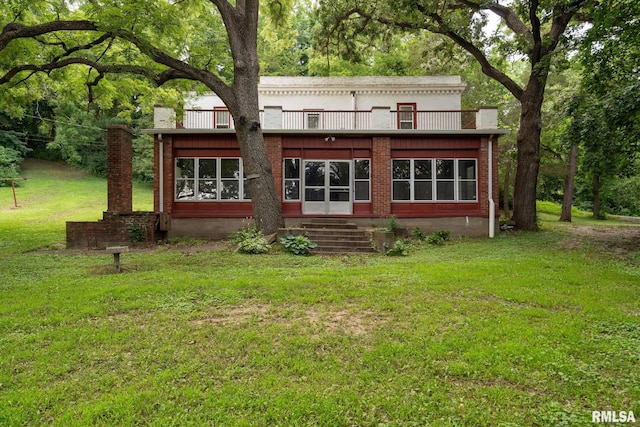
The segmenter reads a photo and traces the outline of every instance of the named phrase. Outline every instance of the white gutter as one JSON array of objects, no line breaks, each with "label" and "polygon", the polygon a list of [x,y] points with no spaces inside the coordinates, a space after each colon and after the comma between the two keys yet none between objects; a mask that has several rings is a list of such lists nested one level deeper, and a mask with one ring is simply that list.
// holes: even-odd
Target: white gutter
[{"label": "white gutter", "polygon": [[487,154],[488,162],[488,190],[489,212],[489,238],[494,238],[495,232],[495,203],[493,199],[493,164],[492,166],[493,156],[492,152],[493,146],[493,135],[490,135],[488,143],[488,156]]},{"label": "white gutter", "polygon": [[161,133],[158,134],[159,150],[159,211],[161,214],[164,210],[163,208],[164,206],[164,147],[162,135]]}]

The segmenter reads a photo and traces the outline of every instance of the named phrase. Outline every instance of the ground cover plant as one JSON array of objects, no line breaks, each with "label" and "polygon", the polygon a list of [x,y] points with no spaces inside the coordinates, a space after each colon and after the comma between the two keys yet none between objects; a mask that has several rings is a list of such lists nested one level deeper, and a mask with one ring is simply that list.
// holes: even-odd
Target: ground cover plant
[{"label": "ground cover plant", "polygon": [[[123,254],[121,275],[113,272],[111,255],[63,251],[64,220],[99,219],[106,204],[106,183],[73,170],[44,164],[28,164],[23,170],[27,180],[18,190],[20,209],[12,209],[12,195],[0,187],[0,425],[108,426],[119,425],[213,425],[236,426],[297,425],[348,426],[354,425],[521,426],[591,425],[591,410],[640,411],[640,283],[639,228],[628,223],[577,219],[571,226],[555,222],[551,206],[541,206],[542,233],[502,233],[494,239],[451,239],[442,245],[423,245],[404,257],[373,255],[295,257],[278,250],[262,255],[242,255],[230,244],[175,244]],[[134,208],[150,209],[151,189],[139,186]]]}]

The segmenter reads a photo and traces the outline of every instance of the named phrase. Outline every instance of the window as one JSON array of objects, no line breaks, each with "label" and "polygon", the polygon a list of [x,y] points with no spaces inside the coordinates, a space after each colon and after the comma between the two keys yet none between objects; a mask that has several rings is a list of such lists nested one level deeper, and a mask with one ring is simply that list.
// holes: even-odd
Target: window
[{"label": "window", "polygon": [[240,179],[244,176],[241,158],[176,158],[175,165],[175,201],[206,201],[229,200],[251,200],[246,179]]},{"label": "window", "polygon": [[410,103],[408,104],[398,104],[398,129],[416,129],[416,103]]},{"label": "window", "polygon": [[284,170],[284,201],[296,201],[300,200],[300,159],[286,158],[284,161],[283,172]]},{"label": "window", "polygon": [[370,201],[370,159],[354,159],[354,201]]},{"label": "window", "polygon": [[473,159],[393,159],[392,164],[392,192],[393,201],[477,201],[477,161]]},{"label": "window", "polygon": [[218,129],[226,129],[230,128],[230,114],[228,110],[224,107],[214,107],[214,127]]},{"label": "window", "polygon": [[305,128],[308,129],[320,129],[320,112],[305,112]]}]

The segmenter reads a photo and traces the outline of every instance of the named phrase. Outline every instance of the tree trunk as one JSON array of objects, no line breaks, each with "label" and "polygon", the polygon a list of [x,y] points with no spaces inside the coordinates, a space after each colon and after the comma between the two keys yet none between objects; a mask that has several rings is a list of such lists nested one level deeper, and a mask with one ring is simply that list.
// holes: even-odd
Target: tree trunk
[{"label": "tree trunk", "polygon": [[569,160],[569,170],[565,182],[564,194],[561,215],[559,220],[565,222],[572,222],[572,205],[574,190],[574,184],[577,165],[578,147],[575,143],[571,148]]},{"label": "tree trunk", "polygon": [[540,161],[541,108],[544,95],[544,85],[540,79],[532,74],[531,78],[521,101],[522,109],[520,117],[520,126],[517,137],[517,164],[513,200],[513,217],[516,227],[521,230],[534,231],[538,229],[536,213],[536,195],[537,183]]},{"label": "tree trunk", "polygon": [[509,193],[510,185],[511,165],[511,161],[510,157],[506,164],[504,180],[503,191],[503,214],[506,219],[510,219],[510,207],[509,203],[510,203]]},{"label": "tree trunk", "polygon": [[594,172],[593,179],[593,217],[598,219],[601,218],[600,205],[600,183],[599,174]]}]

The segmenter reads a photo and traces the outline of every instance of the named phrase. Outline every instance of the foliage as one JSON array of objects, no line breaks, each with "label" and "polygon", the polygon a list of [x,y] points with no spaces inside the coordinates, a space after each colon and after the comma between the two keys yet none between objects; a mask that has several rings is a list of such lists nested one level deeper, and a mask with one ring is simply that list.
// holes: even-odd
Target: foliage
[{"label": "foliage", "polygon": [[307,236],[299,234],[295,235],[291,234],[287,234],[286,236],[280,238],[280,242],[284,247],[286,251],[295,255],[308,255],[313,248],[317,247],[317,243],[314,242]]},{"label": "foliage", "polygon": [[427,235],[423,230],[418,227],[419,228],[415,228],[412,232],[412,237],[417,240],[421,242],[423,242],[427,239]]},{"label": "foliage", "polygon": [[390,256],[408,256],[411,248],[411,243],[404,239],[399,239],[394,242],[393,248],[389,249],[385,252],[385,255]]},{"label": "foliage", "polygon": [[450,231],[446,230],[440,230],[432,233],[426,238],[426,242],[432,245],[440,245],[444,243],[445,241],[449,240],[450,235]]},{"label": "foliage", "polygon": [[[71,168],[26,162],[23,208],[16,210],[0,190],[0,329],[2,333],[0,352],[0,415],[3,425],[312,425],[373,425],[548,426],[563,422],[590,425],[592,408],[635,408],[640,400],[638,359],[640,270],[637,255],[621,256],[619,244],[615,249],[571,234],[576,225],[590,225],[602,236],[623,225],[618,221],[595,222],[579,215],[571,228],[557,222],[558,207],[539,233],[513,233],[490,239],[468,239],[401,258],[368,256],[302,257],[285,256],[246,257],[229,250],[188,252],[182,247],[122,255],[124,274],[113,274],[111,256],[34,249],[54,246],[65,240],[63,218],[81,221],[101,218],[105,181]],[[150,187],[135,185],[144,191],[146,210],[153,204]]]},{"label": "foliage", "polygon": [[263,254],[269,251],[270,246],[263,234],[255,225],[250,225],[233,233],[230,238],[232,243],[237,246],[237,252],[248,254]]},{"label": "foliage", "polygon": [[387,220],[387,223],[385,229],[384,227],[384,231],[391,232],[395,233],[394,234],[394,235],[398,235],[400,229],[399,226],[397,219],[395,215],[390,215]]},{"label": "foliage", "polygon": [[137,222],[135,222],[129,226],[128,229],[130,241],[134,243],[140,243],[146,241],[146,232],[144,228]]}]

